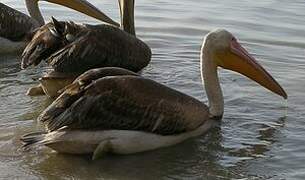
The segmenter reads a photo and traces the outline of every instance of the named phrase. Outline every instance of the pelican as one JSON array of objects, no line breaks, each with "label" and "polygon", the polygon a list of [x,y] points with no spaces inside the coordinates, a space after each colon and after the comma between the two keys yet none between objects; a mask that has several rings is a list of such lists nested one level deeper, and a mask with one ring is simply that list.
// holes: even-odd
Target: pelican
[{"label": "pelican", "polygon": [[[26,6],[30,16],[9,7],[2,3],[0,3],[0,54],[22,52],[27,43],[31,38],[34,33],[35,29],[45,24],[44,20],[40,11],[38,4],[39,0],[25,0]],[[75,10],[83,13],[90,16],[108,23],[118,26],[118,23],[117,23],[100,11],[91,4],[85,0],[71,0],[67,1],[59,0],[45,0],[45,1],[68,7]]]},{"label": "pelican", "polygon": [[206,34],[201,50],[200,66],[202,79],[208,98],[209,106],[194,98],[149,79],[126,72],[118,75],[109,73],[101,73],[106,70],[101,69],[88,72],[78,78],[39,116],[38,120],[44,123],[47,130],[47,133],[32,133],[22,137],[26,147],[33,145],[45,145],[61,153],[83,154],[92,153],[94,159],[100,158],[106,153],[130,154],[174,145],[192,137],[198,136],[206,132],[215,124],[221,120],[224,112],[224,102],[217,72],[218,67],[220,67],[234,71],[246,76],[271,91],[287,99],[287,94],[283,89],[261,65],[242,47],[231,33],[225,30],[219,29]]},{"label": "pelican", "polygon": [[58,90],[62,89],[65,85],[69,84],[78,76],[88,70],[93,68],[108,67],[119,67],[128,69],[134,72],[138,72],[148,65],[151,59],[151,50],[148,45],[136,37],[134,22],[134,0],[119,0],[119,4],[121,16],[121,29],[114,26],[105,24],[99,25],[88,25],[76,24],[72,22],[61,22],[52,17],[52,22],[40,28],[34,36],[32,41],[28,45],[23,53],[21,66],[23,69],[33,65],[38,65],[42,60],[46,60],[53,69],[52,75],[48,74],[44,76],[40,79],[40,86],[29,89],[27,94],[32,96],[45,94],[52,98],[59,96]]}]

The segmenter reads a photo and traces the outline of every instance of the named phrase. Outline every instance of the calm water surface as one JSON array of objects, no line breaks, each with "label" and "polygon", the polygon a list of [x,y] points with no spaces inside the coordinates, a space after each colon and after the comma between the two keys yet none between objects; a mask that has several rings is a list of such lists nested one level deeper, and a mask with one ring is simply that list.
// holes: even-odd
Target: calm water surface
[{"label": "calm water surface", "polygon": [[[227,0],[223,1],[209,0],[202,1],[196,0],[154,0],[136,0],[136,23],[138,36],[150,45],[153,51],[153,59],[151,63],[143,72],[143,76],[150,78],[193,96],[206,102],[207,98],[200,83],[199,66],[199,51],[203,36],[209,31],[217,27],[226,28],[237,36],[245,47],[264,65],[286,90],[289,96],[288,103],[238,74],[223,70],[219,71],[225,99],[225,113],[221,127],[211,130],[207,135],[190,140],[176,146],[151,152],[127,156],[110,156],[98,161],[91,161],[89,157],[84,157],[61,155],[54,153],[47,149],[39,149],[29,152],[22,152],[19,148],[21,144],[18,139],[23,134],[41,128],[34,119],[51,101],[43,97],[37,98],[31,98],[24,95],[27,89],[36,83],[33,79],[38,78],[43,72],[41,68],[24,70],[20,70],[19,65],[20,58],[12,56],[0,57],[0,178],[55,179],[187,179],[227,179],[231,178],[242,179],[305,179],[305,173],[305,117],[305,30],[305,2],[301,0],[263,0],[259,1],[243,0]],[[53,15],[61,19],[67,19],[87,23],[99,23],[93,19],[54,5],[42,3],[41,6],[46,19]],[[98,7],[114,18],[119,19],[116,1],[110,0],[90,0]],[[1,0],[7,4],[25,12],[23,0]]]}]

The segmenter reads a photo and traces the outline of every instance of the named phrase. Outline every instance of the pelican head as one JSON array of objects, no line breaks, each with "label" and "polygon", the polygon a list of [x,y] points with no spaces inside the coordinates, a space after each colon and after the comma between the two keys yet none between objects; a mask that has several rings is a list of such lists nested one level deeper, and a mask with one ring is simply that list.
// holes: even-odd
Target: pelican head
[{"label": "pelican head", "polygon": [[33,33],[32,40],[28,44],[24,50],[22,56],[21,64],[21,68],[24,69],[32,65],[37,66],[42,60],[46,60],[49,56],[68,44],[73,42],[80,33],[82,26],[79,26],[72,22],[68,22],[58,21],[52,16],[52,21],[49,23],[37,29]]},{"label": "pelican head", "polygon": [[37,29],[36,30],[36,31],[32,33],[34,34],[31,41],[29,43],[24,50],[22,54],[21,64],[21,68],[24,69],[32,65],[36,66],[37,65],[43,60],[47,59],[50,55],[68,43],[73,39],[74,35],[71,34],[69,30],[73,28],[71,27],[76,24],[72,23],[68,25],[64,22],[57,21],[56,19],[52,17],[52,22],[49,23]]},{"label": "pelican head", "polygon": [[203,47],[203,51],[209,51],[204,53],[206,53],[213,57],[212,58],[216,67],[220,67],[237,72],[253,80],[264,87],[286,99],[287,99],[287,94],[279,84],[245,49],[241,46],[236,38],[229,32],[225,30],[221,29],[217,29],[217,30],[210,32],[205,38]]},{"label": "pelican head", "polygon": [[37,20],[40,25],[40,26],[44,24],[44,21],[39,10],[38,6],[38,2],[40,1],[44,1],[64,6],[75,10],[79,12],[81,12],[87,15],[107,23],[117,26],[119,26],[119,24],[106,15],[86,0],[25,0],[26,4],[26,5],[31,16]]}]

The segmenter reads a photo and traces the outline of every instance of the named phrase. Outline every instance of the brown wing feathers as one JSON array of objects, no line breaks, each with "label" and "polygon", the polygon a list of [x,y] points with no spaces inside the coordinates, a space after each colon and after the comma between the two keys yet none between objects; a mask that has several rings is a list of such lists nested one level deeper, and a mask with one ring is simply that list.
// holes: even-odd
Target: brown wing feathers
[{"label": "brown wing feathers", "polygon": [[34,21],[28,16],[12,8],[11,8],[0,2],[0,37],[2,37],[8,39],[12,41],[20,41],[25,40],[27,35],[33,30],[38,27],[38,23]]},{"label": "brown wing feathers", "polygon": [[[165,135],[178,133],[186,131],[183,118],[183,111],[177,107],[174,107],[169,103],[161,99],[153,101],[147,97],[138,97],[139,99],[134,98],[131,94],[141,94],[136,92],[124,91],[125,83],[129,84],[129,80],[145,82],[146,80],[140,77],[126,76],[118,76],[114,77],[103,78],[93,82],[89,85],[76,93],[69,94],[69,89],[64,93],[40,116],[39,120],[45,123],[48,130],[53,131],[65,126],[69,129],[114,129],[137,130],[157,133]],[[151,83],[149,80],[147,83]]]},{"label": "brown wing feathers", "polygon": [[[116,27],[104,24],[100,25],[78,25],[71,22],[60,22],[53,18],[52,24],[54,28],[51,28],[50,31],[39,31],[34,36],[40,38],[33,38],[33,39],[26,49],[39,49],[44,46],[48,49],[52,49],[52,51],[40,51],[44,53],[43,56],[35,55],[38,51],[26,51],[23,55],[23,62],[27,62],[30,57],[32,62],[40,62],[41,58],[48,57],[47,60],[54,70],[60,72],[73,73],[80,74],[92,68],[111,67],[119,67],[131,70],[132,71],[137,72],[144,68],[150,62],[151,56],[151,50],[143,41],[127,33]],[[45,43],[45,46],[40,45]],[[62,46],[58,46],[59,43]]]}]

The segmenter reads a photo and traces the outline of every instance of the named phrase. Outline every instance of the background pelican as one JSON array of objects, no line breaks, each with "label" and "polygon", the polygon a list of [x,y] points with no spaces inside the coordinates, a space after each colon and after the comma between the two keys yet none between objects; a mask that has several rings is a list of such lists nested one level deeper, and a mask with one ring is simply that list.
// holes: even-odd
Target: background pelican
[{"label": "background pelican", "polygon": [[[44,25],[44,20],[39,8],[38,4],[39,0],[25,0],[26,6],[30,16],[9,7],[2,3],[0,3],[0,54],[8,53],[21,52],[24,48],[27,41],[31,39],[32,31],[36,28]],[[91,4],[85,0],[71,0],[67,1],[59,0],[45,0],[45,1],[65,6],[88,15],[95,18],[106,22],[115,25],[119,25],[100,11]]]},{"label": "background pelican", "polygon": [[121,27],[123,31],[113,26],[107,25],[79,25],[72,22],[58,22],[54,17],[52,23],[43,27],[34,35],[33,39],[28,45],[24,51],[21,66],[24,69],[31,65],[37,65],[43,60],[47,60],[56,72],[71,73],[76,73],[80,74],[92,68],[111,66],[122,67],[137,72],[146,66],[150,62],[151,54],[150,48],[142,41],[135,37],[134,14],[134,0],[119,0],[121,16]]},{"label": "background pelican", "polygon": [[[81,25],[70,22],[59,22],[55,19],[50,23],[40,28],[35,34],[32,40],[25,49],[22,58],[21,68],[26,68],[31,65],[38,65],[42,60],[46,60],[52,67],[54,71],[51,77],[48,75],[42,78],[45,93],[51,97],[57,96],[56,91],[64,87],[62,81],[71,83],[76,76],[77,76],[92,68],[107,67],[121,67],[135,72],[139,71],[148,65],[151,59],[151,50],[148,45],[135,36],[134,15],[134,0],[119,0],[121,16],[121,26],[122,30],[114,26],[105,24],[99,25]],[[72,81],[66,81],[63,77],[65,73],[68,79]],[[60,75],[57,79],[55,71]],[[48,82],[52,82],[52,85],[48,86]],[[35,93],[27,93],[31,95],[35,95]],[[52,88],[54,90],[48,90]],[[31,89],[29,92],[33,92]]]},{"label": "background pelican", "polygon": [[38,119],[44,123],[49,133],[25,135],[22,139],[26,146],[34,144],[44,144],[59,152],[80,154],[93,152],[93,158],[98,158],[106,152],[126,154],[140,152],[168,146],[178,143],[188,138],[199,135],[207,131],[214,123],[222,118],[224,111],[223,97],[218,77],[217,70],[220,67],[238,72],[246,76],[275,93],[287,99],[287,94],[283,89],[261,65],[240,45],[232,34],[225,30],[216,30],[207,35],[202,46],[200,65],[202,78],[209,102],[209,107],[194,98],[151,80],[131,74],[115,76],[106,76],[103,69],[90,71],[81,76],[40,115]]}]

